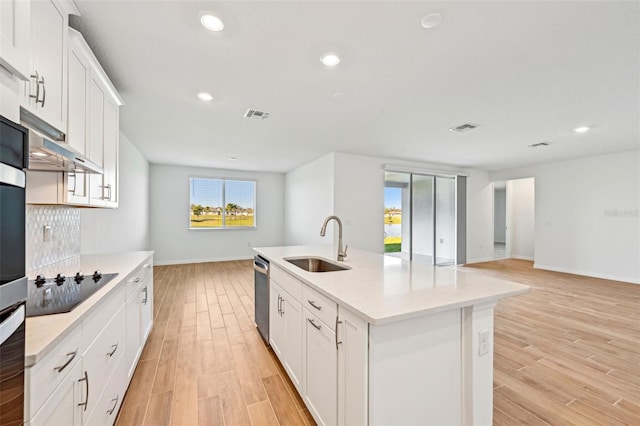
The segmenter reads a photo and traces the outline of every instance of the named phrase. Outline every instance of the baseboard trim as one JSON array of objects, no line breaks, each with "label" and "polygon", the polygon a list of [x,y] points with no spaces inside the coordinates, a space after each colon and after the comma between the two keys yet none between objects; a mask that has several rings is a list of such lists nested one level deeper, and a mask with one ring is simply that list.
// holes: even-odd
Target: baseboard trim
[{"label": "baseboard trim", "polygon": [[191,264],[197,263],[220,262],[225,261],[244,260],[248,260],[253,259],[253,256],[237,256],[233,257],[222,257],[212,258],[190,259],[171,260],[155,261],[154,259],[154,265],[163,266],[168,265]]},{"label": "baseboard trim", "polygon": [[640,284],[640,279],[633,280],[628,277],[611,275],[609,274],[603,274],[569,268],[564,268],[553,266],[545,265],[534,263],[533,267],[537,269],[566,273],[588,277],[598,278],[603,279],[622,282],[627,283],[636,284]]}]

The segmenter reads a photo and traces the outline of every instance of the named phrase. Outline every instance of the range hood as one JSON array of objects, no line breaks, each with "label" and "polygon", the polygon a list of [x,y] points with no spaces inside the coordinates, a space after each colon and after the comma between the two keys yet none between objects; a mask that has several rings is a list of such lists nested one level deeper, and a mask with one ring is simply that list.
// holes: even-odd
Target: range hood
[{"label": "range hood", "polygon": [[103,168],[99,165],[93,162],[64,142],[65,135],[29,112],[21,108],[21,123],[29,128],[29,164],[28,169],[36,171],[73,172],[81,172],[97,174],[103,174]]}]

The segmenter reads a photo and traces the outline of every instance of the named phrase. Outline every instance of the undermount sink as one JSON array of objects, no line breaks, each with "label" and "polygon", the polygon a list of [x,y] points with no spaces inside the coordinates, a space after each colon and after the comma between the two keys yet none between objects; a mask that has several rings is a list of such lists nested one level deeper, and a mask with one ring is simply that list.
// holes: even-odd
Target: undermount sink
[{"label": "undermount sink", "polygon": [[327,272],[348,270],[351,269],[350,267],[345,265],[341,265],[319,257],[295,257],[291,258],[283,258],[288,262],[300,268],[310,272]]}]

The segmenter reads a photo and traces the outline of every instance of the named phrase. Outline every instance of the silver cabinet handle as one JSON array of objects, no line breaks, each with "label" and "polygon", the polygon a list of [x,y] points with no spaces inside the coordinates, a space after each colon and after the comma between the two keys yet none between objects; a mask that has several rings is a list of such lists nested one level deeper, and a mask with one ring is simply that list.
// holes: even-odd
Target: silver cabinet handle
[{"label": "silver cabinet handle", "polygon": [[[42,76],[40,81],[42,85],[43,92],[43,96],[41,101],[40,102],[42,107],[46,106],[45,105],[46,97],[46,89],[44,77],[43,78]],[[38,102],[36,99],[36,103]]]},{"label": "silver cabinet handle", "polygon": [[339,341],[338,338],[338,332],[339,330],[338,325],[343,323],[341,322],[343,321],[339,321],[338,316],[336,316],[335,330],[335,334],[336,350],[339,350],[339,345],[342,344],[342,341]]},{"label": "silver cabinet handle", "polygon": [[307,318],[307,320],[312,326],[318,330],[320,330],[321,329],[321,325],[317,325],[314,321],[313,319]]},{"label": "silver cabinet handle", "polygon": [[147,304],[148,298],[148,289],[146,285],[142,291],[145,293],[144,300],[141,302],[145,305]]},{"label": "silver cabinet handle", "polygon": [[320,310],[323,308],[320,306],[315,304],[315,302],[311,300],[308,300],[308,303],[313,307],[318,310]]},{"label": "silver cabinet handle", "polygon": [[34,95],[31,94],[31,90],[29,90],[30,94],[29,95],[30,98],[34,98],[36,105],[39,101],[40,93],[40,78],[38,73],[36,69],[35,74],[30,75],[31,79],[35,79],[36,85],[36,94]]},{"label": "silver cabinet handle", "polygon": [[145,264],[144,263],[143,268],[148,269],[150,269],[152,266],[152,264],[147,263],[149,264]]},{"label": "silver cabinet handle", "polygon": [[108,190],[108,196],[105,198],[108,199],[110,201],[112,201],[112,189],[111,184],[108,184],[104,187]]},{"label": "silver cabinet handle", "polygon": [[114,344],[116,345],[111,345],[112,348],[114,348],[112,351],[107,353],[108,356],[111,357],[112,357],[117,350],[118,348],[118,343]]},{"label": "silver cabinet handle", "polygon": [[284,305],[285,307],[284,302],[285,300],[282,296],[281,301],[281,315],[284,316],[285,314]]},{"label": "silver cabinet handle", "polygon": [[70,192],[74,195],[76,195],[77,176],[76,172],[70,172],[72,173],[68,173],[68,178],[73,178],[73,188],[72,190],[68,190],[68,192]]},{"label": "silver cabinet handle", "polygon": [[119,394],[116,398],[111,400],[114,404],[112,408],[109,410],[107,410],[107,414],[110,415],[113,413],[118,404],[119,398]]},{"label": "silver cabinet handle", "polygon": [[73,360],[76,357],[78,350],[77,348],[75,351],[67,353],[66,355],[71,357],[61,366],[55,367],[54,370],[58,372],[62,372]]},{"label": "silver cabinet handle", "polygon": [[141,280],[141,278],[139,277],[134,277],[136,278],[132,278],[128,281],[130,282],[133,283],[137,283],[136,284],[140,282]]},{"label": "silver cabinet handle", "polygon": [[84,402],[80,403],[78,403],[78,406],[84,406],[83,412],[84,411],[88,410],[87,409],[89,397],[89,380],[87,371],[85,370],[84,374],[84,378],[83,378],[78,381],[85,381],[86,385],[86,398]]}]

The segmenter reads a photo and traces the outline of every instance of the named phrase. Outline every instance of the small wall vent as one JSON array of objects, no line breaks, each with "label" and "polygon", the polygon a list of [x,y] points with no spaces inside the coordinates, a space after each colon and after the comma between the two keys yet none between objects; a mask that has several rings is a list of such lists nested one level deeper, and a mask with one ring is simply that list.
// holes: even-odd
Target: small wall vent
[{"label": "small wall vent", "polygon": [[534,144],[528,145],[528,147],[533,148],[541,147],[545,146],[549,146],[551,144],[548,142],[539,142]]},{"label": "small wall vent", "polygon": [[244,115],[244,118],[250,118],[261,119],[266,119],[269,117],[270,113],[253,109],[248,109]]},{"label": "small wall vent", "polygon": [[466,132],[470,130],[476,129],[479,125],[468,123],[466,123],[461,125],[449,128],[449,131],[459,133]]}]

